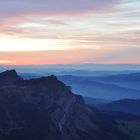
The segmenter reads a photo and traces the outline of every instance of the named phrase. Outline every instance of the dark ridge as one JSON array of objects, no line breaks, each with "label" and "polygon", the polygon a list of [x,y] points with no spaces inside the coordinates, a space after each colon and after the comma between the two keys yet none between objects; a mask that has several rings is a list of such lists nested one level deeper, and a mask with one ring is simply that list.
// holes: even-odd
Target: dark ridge
[{"label": "dark ridge", "polygon": [[20,78],[17,74],[15,70],[10,71],[6,71],[0,75],[6,75],[0,82],[5,83],[4,87],[0,87],[0,140],[106,140],[132,140],[129,136],[122,132],[117,126],[115,122],[107,117],[106,115],[98,113],[95,109],[91,109],[85,104],[83,99],[81,96],[73,94],[70,87],[66,86],[63,82],[59,81],[54,75],[49,76],[35,79],[25,80],[19,80]]},{"label": "dark ridge", "polygon": [[15,85],[17,83],[24,80],[23,79],[23,78],[19,76],[15,70],[9,70],[5,71],[1,73],[0,74],[0,87],[3,86],[11,85]]},{"label": "dark ridge", "polygon": [[0,74],[0,78],[6,78],[6,77],[10,78],[13,77],[11,78],[16,77],[18,77],[17,72],[14,70],[7,70],[1,73]]},{"label": "dark ridge", "polygon": [[26,80],[21,81],[20,83],[21,85],[32,86],[38,86],[36,85],[40,86],[39,85],[45,86],[43,85],[50,85],[55,86],[56,85],[61,86],[65,86],[65,84],[58,80],[56,76],[52,75],[51,76],[45,77],[37,78]]},{"label": "dark ridge", "polygon": [[140,99],[121,99],[123,100],[113,101],[111,102],[100,106],[98,107],[99,109],[107,111],[116,112],[129,113],[133,115],[137,115],[140,116],[140,109],[139,111],[140,103]]}]

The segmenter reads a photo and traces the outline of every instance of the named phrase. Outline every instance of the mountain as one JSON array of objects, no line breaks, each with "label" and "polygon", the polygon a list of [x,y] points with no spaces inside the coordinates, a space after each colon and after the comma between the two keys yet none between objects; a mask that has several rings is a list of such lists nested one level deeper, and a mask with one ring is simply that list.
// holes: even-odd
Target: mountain
[{"label": "mountain", "polygon": [[94,71],[102,72],[106,71],[105,74],[107,71],[110,76],[109,72],[117,73],[122,72],[120,73],[125,73],[129,71],[130,72],[140,71],[140,65],[134,64],[58,64],[54,65],[25,65],[21,66],[9,65],[0,65],[0,72],[2,69],[2,71],[6,69],[6,70],[10,68],[15,69],[20,72],[24,73],[28,72],[43,73],[50,72],[48,73],[56,72],[61,73],[61,75],[65,74],[63,73],[64,71],[68,72],[77,71],[89,71],[94,73]]},{"label": "mountain", "polygon": [[140,85],[139,87],[140,83],[140,73],[130,73],[128,74],[122,74],[114,75],[106,76],[98,77],[94,77],[94,80],[100,82],[114,84],[121,87],[134,89],[139,90],[140,90]]},{"label": "mountain", "polygon": [[[53,75],[46,77],[39,78],[35,79],[24,80],[17,76],[14,70],[1,73],[2,77],[4,77],[6,72],[6,77],[8,84],[5,81],[0,88],[0,140],[86,140],[105,140],[103,139],[112,140],[133,140],[123,132],[116,126],[116,122],[105,115],[94,109],[89,108],[85,103],[82,97],[78,95],[73,94],[70,87],[65,85],[64,83],[60,81]],[[2,80],[6,78],[2,78]]]},{"label": "mountain", "polygon": [[16,71],[14,70],[9,70],[11,71],[8,70],[6,71],[5,71],[1,73],[0,74],[0,86],[2,86],[14,84],[18,82],[24,80],[19,76],[18,76]]},{"label": "mountain", "polygon": [[102,110],[109,111],[118,112],[129,113],[135,115],[139,115],[140,117],[140,108],[139,110],[140,104],[140,99],[135,100],[131,99],[125,99],[117,101],[113,101],[110,103],[104,104],[98,107],[99,108]]},{"label": "mountain", "polygon": [[[140,97],[140,90],[135,89],[127,87],[127,88],[120,85],[116,85],[116,84],[110,82],[110,83],[104,80],[103,82],[103,78],[105,77],[83,77],[67,75],[68,76],[59,76],[59,79],[72,87],[73,91],[74,92],[79,94],[83,96],[86,96],[94,98],[101,98],[107,100],[118,100],[126,98],[133,99],[139,99]],[[126,82],[128,81],[127,79]],[[140,79],[139,80],[140,82]]]},{"label": "mountain", "polygon": [[[118,128],[123,132],[128,135],[134,140],[140,140],[140,116],[126,113],[121,112],[105,111],[104,109],[104,112],[107,116],[116,121],[117,125]],[[90,105],[88,105],[92,108],[93,108],[96,106]],[[103,118],[105,115],[102,114]],[[102,111],[103,113],[103,110]]]}]

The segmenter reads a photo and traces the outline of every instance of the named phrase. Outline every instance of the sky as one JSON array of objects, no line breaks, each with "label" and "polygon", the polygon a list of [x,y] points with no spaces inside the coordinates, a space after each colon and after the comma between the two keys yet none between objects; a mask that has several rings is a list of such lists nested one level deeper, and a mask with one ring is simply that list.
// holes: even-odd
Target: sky
[{"label": "sky", "polygon": [[140,64],[140,0],[69,0],[71,1],[63,0],[1,0],[0,3],[0,64],[13,65],[30,65],[53,64],[78,64],[87,63],[110,64]]}]

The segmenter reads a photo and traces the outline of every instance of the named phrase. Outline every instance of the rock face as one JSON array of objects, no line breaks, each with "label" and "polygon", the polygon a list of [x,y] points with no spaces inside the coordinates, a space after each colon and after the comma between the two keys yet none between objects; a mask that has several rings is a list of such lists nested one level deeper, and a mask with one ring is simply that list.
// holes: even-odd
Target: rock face
[{"label": "rock face", "polygon": [[130,140],[127,136],[117,129],[113,120],[109,120],[104,116],[99,113],[95,110],[91,110],[88,106],[86,106],[82,97],[71,92],[70,88],[60,81],[54,76],[45,77],[36,79],[27,80],[23,80],[21,77],[17,76],[16,72],[12,70],[13,71],[7,71],[0,74],[0,82],[1,86],[0,91],[0,140],[106,140]]}]

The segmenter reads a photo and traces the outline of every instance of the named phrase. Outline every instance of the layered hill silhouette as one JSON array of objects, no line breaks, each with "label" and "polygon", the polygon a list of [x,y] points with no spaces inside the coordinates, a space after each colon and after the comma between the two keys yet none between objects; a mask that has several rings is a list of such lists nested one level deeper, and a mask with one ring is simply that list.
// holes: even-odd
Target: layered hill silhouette
[{"label": "layered hill silhouette", "polygon": [[140,104],[140,99],[135,100],[133,99],[124,99],[122,100],[114,101],[110,103],[104,104],[97,107],[100,108],[102,110],[108,111],[119,112],[127,113],[135,115],[139,115],[140,117],[140,108],[139,110]]},{"label": "layered hill silhouette", "polygon": [[115,75],[105,76],[93,78],[96,80],[100,82],[111,83],[121,87],[132,89],[135,89],[140,91],[140,85],[139,87],[140,83],[140,73],[131,73],[127,74],[121,74]]},{"label": "layered hill silhouette", "polygon": [[130,140],[130,138],[116,126],[116,122],[105,115],[99,112],[95,109],[90,108],[85,104],[83,99],[81,96],[73,94],[70,87],[65,85],[64,83],[60,81],[53,75],[36,79],[24,80],[19,76],[17,74],[15,70],[7,71],[0,74],[0,140],[106,140]]},{"label": "layered hill silhouette", "polygon": [[[131,99],[139,99],[140,97],[140,91],[138,88],[139,82],[140,84],[140,78],[128,74],[128,75],[107,76],[103,77],[88,77],[70,76],[72,75],[66,76],[61,76],[58,78],[67,84],[70,85],[75,93],[80,93],[80,95],[95,98],[99,98],[107,100],[118,100],[126,98]],[[137,88],[134,87],[136,87],[137,85]],[[133,86],[134,85],[136,86]]]}]

